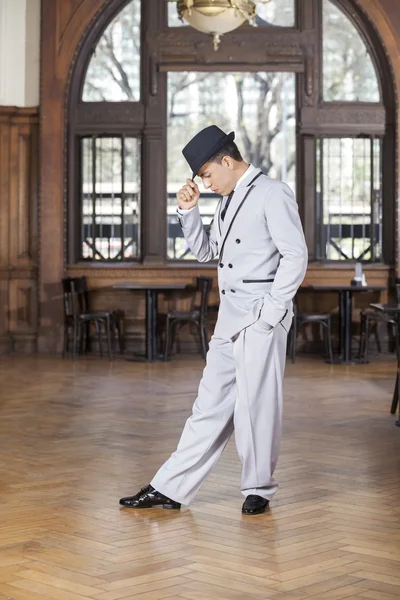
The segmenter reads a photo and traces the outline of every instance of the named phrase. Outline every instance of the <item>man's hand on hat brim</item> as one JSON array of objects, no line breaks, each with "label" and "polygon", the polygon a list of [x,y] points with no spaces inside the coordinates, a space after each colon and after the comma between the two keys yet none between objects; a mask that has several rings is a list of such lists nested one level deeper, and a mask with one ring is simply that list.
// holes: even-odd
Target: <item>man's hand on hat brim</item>
[{"label": "man's hand on hat brim", "polygon": [[192,208],[197,205],[200,195],[200,191],[197,184],[191,179],[187,179],[185,184],[178,192],[176,196],[178,201],[179,207],[183,210],[187,210]]}]

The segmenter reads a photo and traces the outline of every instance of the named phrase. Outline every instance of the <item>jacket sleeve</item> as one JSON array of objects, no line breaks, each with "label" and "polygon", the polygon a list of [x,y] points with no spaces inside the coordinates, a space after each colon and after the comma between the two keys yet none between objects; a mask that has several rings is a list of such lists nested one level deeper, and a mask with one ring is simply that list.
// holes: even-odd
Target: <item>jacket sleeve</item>
[{"label": "jacket sleeve", "polygon": [[265,295],[263,307],[261,313],[261,318],[274,327],[284,318],[297,291],[303,280],[306,273],[308,261],[308,254],[302,226],[299,215],[297,203],[289,186],[281,182],[275,182],[267,192],[265,204],[265,214],[269,231],[273,241],[281,256],[279,264],[270,292]]},{"label": "jacket sleeve", "polygon": [[178,221],[182,229],[185,238],[192,252],[199,262],[206,262],[212,260],[217,256],[219,251],[218,246],[216,219],[220,205],[219,203],[216,212],[212,221],[209,226],[205,229],[200,215],[200,211],[198,205],[190,210],[183,212],[178,211]]}]

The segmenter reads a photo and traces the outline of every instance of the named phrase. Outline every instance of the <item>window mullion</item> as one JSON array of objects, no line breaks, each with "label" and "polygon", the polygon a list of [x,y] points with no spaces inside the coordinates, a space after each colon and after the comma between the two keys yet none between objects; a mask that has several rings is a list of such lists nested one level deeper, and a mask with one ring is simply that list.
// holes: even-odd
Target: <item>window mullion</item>
[{"label": "window mullion", "polygon": [[92,259],[95,259],[96,241],[96,146],[97,136],[93,135],[92,138],[92,222],[91,226],[92,238]]},{"label": "window mullion", "polygon": [[125,135],[123,134],[121,138],[121,260],[124,260],[125,254],[125,243],[124,239],[125,225],[125,221],[124,217],[125,215]]}]

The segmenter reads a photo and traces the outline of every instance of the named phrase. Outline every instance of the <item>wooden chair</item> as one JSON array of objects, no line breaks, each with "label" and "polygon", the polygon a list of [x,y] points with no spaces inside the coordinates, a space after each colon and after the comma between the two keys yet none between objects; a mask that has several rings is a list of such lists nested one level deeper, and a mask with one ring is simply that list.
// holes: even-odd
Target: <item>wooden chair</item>
[{"label": "wooden chair", "polygon": [[[367,309],[360,312],[360,333],[358,357],[366,362],[368,361],[369,349],[369,344],[371,333],[374,335],[379,354],[382,350],[379,334],[379,325],[384,324],[391,329],[393,339],[396,339],[397,321],[385,314],[371,309]],[[395,302],[400,305],[400,284],[395,284]]]},{"label": "wooden chair", "polygon": [[[212,288],[213,279],[209,277],[197,277],[197,286],[193,290],[192,308],[188,311],[182,311],[174,310],[167,313],[165,321],[165,333],[164,360],[168,360],[171,353],[173,343],[176,332],[177,326],[186,323],[192,322],[198,327],[199,331],[202,353],[204,360],[208,351],[208,323],[207,318],[209,295]],[[197,307],[195,303],[197,295],[200,294],[200,303]]]},{"label": "wooden chair", "polygon": [[120,316],[115,317],[113,311],[100,311],[90,312],[89,306],[87,282],[85,277],[71,278],[69,277],[62,280],[63,286],[64,314],[64,339],[63,356],[65,357],[68,352],[70,338],[72,333],[72,356],[74,359],[79,348],[80,353],[88,351],[89,345],[89,328],[91,324],[95,326],[99,347],[100,355],[103,356],[102,347],[102,328],[106,335],[109,358],[112,359],[112,346],[111,333],[113,332],[118,335],[121,352],[123,348],[120,320]]},{"label": "wooden chair", "polygon": [[114,335],[114,339],[117,339],[121,355],[124,351],[124,318],[125,314],[123,310],[117,309],[109,311],[90,311],[89,292],[87,284],[87,280],[85,276],[81,276],[79,279],[79,291],[82,295],[82,300],[83,312],[88,314],[107,315],[105,318],[106,320],[108,315],[109,317],[111,331]]},{"label": "wooden chair", "polygon": [[296,302],[293,303],[294,315],[289,337],[289,352],[292,363],[295,363],[296,355],[296,345],[298,332],[301,327],[307,324],[314,323],[319,324],[321,337],[325,342],[327,354],[330,362],[333,362],[332,335],[331,337],[331,315],[327,313],[326,314],[314,313],[306,313],[298,311]]}]

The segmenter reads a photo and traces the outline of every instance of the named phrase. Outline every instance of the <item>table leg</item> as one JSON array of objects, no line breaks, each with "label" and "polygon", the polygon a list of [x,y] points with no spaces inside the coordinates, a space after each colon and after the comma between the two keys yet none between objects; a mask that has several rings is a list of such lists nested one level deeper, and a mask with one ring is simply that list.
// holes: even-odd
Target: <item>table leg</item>
[{"label": "table leg", "polygon": [[392,401],[391,410],[391,414],[395,414],[398,407],[399,407],[399,418],[395,424],[400,427],[400,412],[399,389],[400,367],[400,325],[398,321],[395,331],[395,340],[397,363],[397,369],[395,387]]},{"label": "table leg", "polygon": [[399,373],[397,370],[395,385],[392,401],[391,410],[391,414],[395,414],[397,409],[398,403],[398,391],[399,377]]},{"label": "table leg", "polygon": [[146,292],[146,357],[149,362],[155,360],[157,351],[157,339],[156,335],[157,317],[157,290],[147,289]]},{"label": "table leg", "polygon": [[400,370],[398,367],[396,378],[396,380],[391,409],[391,413],[394,414],[396,413],[397,407],[399,407],[399,418],[395,421],[396,426],[400,427],[400,412],[399,391],[399,384]]},{"label": "table leg", "polygon": [[341,290],[339,294],[340,312],[340,354],[341,362],[348,364],[352,362],[351,352],[352,338],[352,292],[349,290]]}]

